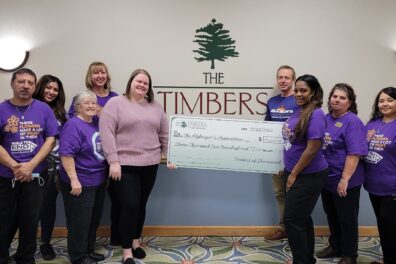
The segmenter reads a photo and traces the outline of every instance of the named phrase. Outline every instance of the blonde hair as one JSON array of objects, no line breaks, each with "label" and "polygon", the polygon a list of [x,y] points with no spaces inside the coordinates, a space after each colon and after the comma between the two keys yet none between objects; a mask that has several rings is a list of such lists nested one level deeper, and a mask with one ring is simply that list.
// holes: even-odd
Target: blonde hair
[{"label": "blonde hair", "polygon": [[111,91],[111,77],[107,67],[104,63],[99,61],[95,61],[90,64],[87,71],[85,81],[86,87],[90,90],[92,90],[93,89],[92,78],[91,79],[92,74],[100,70],[102,70],[104,69],[107,74],[107,79],[106,83],[104,87],[107,91]]}]

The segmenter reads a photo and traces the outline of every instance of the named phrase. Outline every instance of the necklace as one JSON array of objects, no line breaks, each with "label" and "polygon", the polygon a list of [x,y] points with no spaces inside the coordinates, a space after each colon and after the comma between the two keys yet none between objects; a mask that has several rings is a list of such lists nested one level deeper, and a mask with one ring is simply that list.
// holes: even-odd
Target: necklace
[{"label": "necklace", "polygon": [[15,107],[17,111],[21,117],[22,120],[24,120],[24,116],[29,110],[32,103],[30,103],[25,111],[22,113],[18,107],[16,105]]}]

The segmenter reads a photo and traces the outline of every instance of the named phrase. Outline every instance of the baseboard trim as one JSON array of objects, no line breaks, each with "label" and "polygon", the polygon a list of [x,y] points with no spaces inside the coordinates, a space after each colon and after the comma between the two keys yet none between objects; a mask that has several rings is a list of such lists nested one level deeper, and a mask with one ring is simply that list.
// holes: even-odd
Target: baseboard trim
[{"label": "baseboard trim", "polygon": [[[263,237],[273,232],[278,228],[275,226],[145,226],[143,232],[143,236],[242,236]],[[376,226],[359,226],[359,236],[378,236],[378,231]],[[327,226],[315,226],[315,236],[329,236],[329,230]],[[67,231],[66,227],[55,227],[53,234],[53,237],[67,237]],[[107,226],[100,226],[97,232],[98,236],[106,237],[110,235],[110,228]]]}]

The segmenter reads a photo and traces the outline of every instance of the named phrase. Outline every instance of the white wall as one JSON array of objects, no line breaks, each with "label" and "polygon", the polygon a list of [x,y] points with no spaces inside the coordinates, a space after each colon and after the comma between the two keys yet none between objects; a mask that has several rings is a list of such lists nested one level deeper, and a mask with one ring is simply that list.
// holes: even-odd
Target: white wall
[{"label": "white wall", "polygon": [[[274,85],[274,72],[280,64],[289,64],[295,67],[298,75],[309,73],[317,76],[327,93],[336,82],[348,82],[356,89],[361,118],[367,120],[375,93],[382,87],[396,84],[396,17],[394,13],[396,2],[391,0],[376,1],[366,0],[338,0],[334,1],[316,0],[285,1],[259,0],[239,1],[235,0],[197,1],[173,0],[160,1],[150,0],[146,1],[124,0],[113,1],[19,0],[0,0],[0,39],[9,35],[18,36],[26,40],[31,47],[31,56],[27,66],[35,70],[38,75],[49,73],[59,76],[64,83],[69,97],[84,88],[84,79],[87,67],[92,60],[101,60],[108,64],[113,80],[114,90],[122,92],[130,73],[137,67],[145,67],[151,72],[156,85],[203,85],[202,72],[209,71],[207,62],[197,63],[193,58],[196,54],[191,51],[198,47],[193,41],[196,29],[209,23],[214,17],[229,30],[240,54],[239,58],[232,58],[223,63],[216,62],[217,70],[225,73],[225,85],[270,86]],[[11,74],[0,73],[1,99],[10,97],[9,81]]]}]

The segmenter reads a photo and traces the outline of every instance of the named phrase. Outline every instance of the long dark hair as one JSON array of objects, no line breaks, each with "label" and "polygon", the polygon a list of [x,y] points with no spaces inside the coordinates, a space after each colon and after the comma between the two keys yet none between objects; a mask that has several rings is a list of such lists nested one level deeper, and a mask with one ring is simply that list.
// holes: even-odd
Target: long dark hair
[{"label": "long dark hair", "polygon": [[56,82],[59,88],[59,92],[57,97],[56,97],[54,101],[48,103],[46,102],[52,109],[56,117],[61,123],[62,124],[66,122],[67,120],[65,108],[65,94],[64,89],[62,83],[59,78],[56,77],[48,74],[47,75],[43,75],[38,81],[36,90],[33,96],[36,99],[44,102],[43,98],[44,96],[45,87],[50,83],[52,82]]},{"label": "long dark hair", "polygon": [[356,95],[353,89],[349,84],[343,83],[337,83],[332,89],[330,92],[328,99],[327,106],[328,104],[328,109],[329,113],[332,113],[332,110],[330,104],[331,97],[332,97],[336,89],[337,90],[344,91],[347,95],[348,98],[350,102],[350,106],[347,110],[357,115],[358,113],[356,101]]},{"label": "long dark hair", "polygon": [[308,125],[311,116],[314,110],[321,107],[323,102],[323,90],[319,82],[315,76],[306,74],[297,78],[295,83],[302,81],[306,83],[311,90],[311,95],[308,104],[302,107],[301,115],[296,125],[294,132],[294,138],[301,138],[305,135]]},{"label": "long dark hair", "polygon": [[396,88],[394,87],[387,87],[380,90],[375,99],[372,109],[371,117],[370,120],[374,120],[378,118],[382,118],[382,114],[380,111],[378,106],[379,100],[381,93],[384,93],[389,96],[396,100]]},{"label": "long dark hair", "polygon": [[126,88],[125,95],[128,99],[132,99],[130,97],[131,84],[134,78],[139,74],[143,74],[147,76],[149,80],[149,89],[146,95],[146,98],[149,103],[153,102],[154,100],[154,93],[152,87],[152,80],[150,75],[147,70],[141,69],[135,69],[137,70],[133,71],[129,79]]}]

